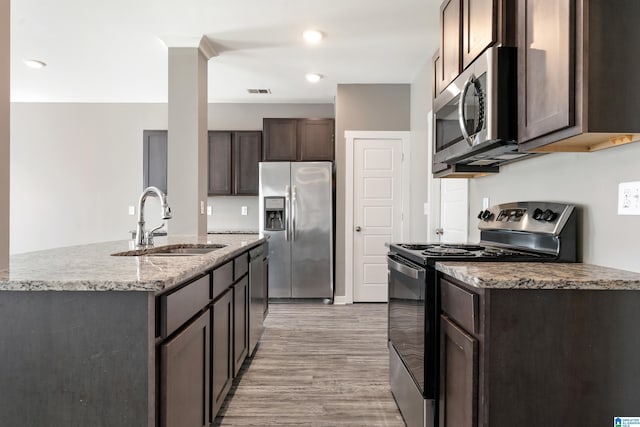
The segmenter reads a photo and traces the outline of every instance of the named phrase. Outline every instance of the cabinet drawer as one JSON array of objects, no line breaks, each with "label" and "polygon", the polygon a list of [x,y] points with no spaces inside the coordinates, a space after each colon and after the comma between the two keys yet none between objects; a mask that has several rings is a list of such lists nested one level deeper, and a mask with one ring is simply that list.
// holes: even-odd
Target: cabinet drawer
[{"label": "cabinet drawer", "polygon": [[248,272],[248,257],[246,253],[237,257],[233,260],[234,266],[234,275],[233,280],[236,281]]},{"label": "cabinet drawer", "polygon": [[210,277],[208,274],[169,294],[160,296],[161,312],[161,334],[163,338],[170,335],[192,317],[196,314],[210,302],[209,281]]},{"label": "cabinet drawer", "polygon": [[212,297],[214,300],[219,296],[232,285],[233,281],[233,261],[230,261],[217,268],[213,272],[213,293]]},{"label": "cabinet drawer", "polygon": [[441,278],[441,305],[442,311],[446,313],[453,320],[468,331],[475,333],[479,332],[478,295],[467,291]]}]

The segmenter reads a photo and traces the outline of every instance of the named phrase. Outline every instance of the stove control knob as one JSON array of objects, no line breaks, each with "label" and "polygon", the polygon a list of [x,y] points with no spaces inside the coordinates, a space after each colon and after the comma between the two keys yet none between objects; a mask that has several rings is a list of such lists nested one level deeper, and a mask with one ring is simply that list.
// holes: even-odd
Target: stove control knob
[{"label": "stove control knob", "polygon": [[543,220],[543,216],[544,212],[540,209],[538,208],[536,208],[533,213],[533,219],[540,221]]},{"label": "stove control knob", "polygon": [[551,222],[555,220],[557,216],[557,214],[549,209],[546,209],[542,215],[542,218],[544,221]]},{"label": "stove control knob", "polygon": [[477,218],[483,221],[487,222],[493,219],[494,216],[492,212],[487,209],[488,210],[483,210],[478,214]]}]

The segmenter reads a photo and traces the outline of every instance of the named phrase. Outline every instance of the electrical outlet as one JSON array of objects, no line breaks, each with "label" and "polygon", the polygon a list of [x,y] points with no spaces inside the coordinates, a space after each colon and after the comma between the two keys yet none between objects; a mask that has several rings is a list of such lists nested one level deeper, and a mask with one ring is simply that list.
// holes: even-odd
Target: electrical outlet
[{"label": "electrical outlet", "polygon": [[619,184],[618,195],[618,215],[640,215],[640,180],[635,182],[627,182]]},{"label": "electrical outlet", "polygon": [[427,202],[425,202],[423,206],[423,214],[425,215],[429,215],[429,203]]},{"label": "electrical outlet", "polygon": [[482,202],[482,210],[484,210],[488,209],[489,205],[489,198],[487,197],[483,197]]},{"label": "electrical outlet", "polygon": [[207,208],[207,215],[210,216],[212,215],[212,206],[208,205]]},{"label": "electrical outlet", "polygon": [[241,209],[241,215],[246,216],[248,213],[248,207],[246,206],[242,206]]},{"label": "electrical outlet", "polygon": [[128,215],[132,216],[135,215],[135,207],[133,206],[128,206]]},{"label": "electrical outlet", "polygon": [[203,215],[205,214],[205,203],[204,201],[200,201],[200,214]]}]

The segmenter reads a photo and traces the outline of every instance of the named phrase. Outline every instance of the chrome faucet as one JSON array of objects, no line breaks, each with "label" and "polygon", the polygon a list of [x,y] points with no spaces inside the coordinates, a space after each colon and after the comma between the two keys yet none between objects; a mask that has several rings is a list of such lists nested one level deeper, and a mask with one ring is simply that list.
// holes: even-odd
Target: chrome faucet
[{"label": "chrome faucet", "polygon": [[158,196],[161,202],[161,216],[163,220],[171,219],[171,210],[167,202],[167,196],[160,190],[157,187],[151,186],[145,189],[144,189],[140,197],[138,205],[138,218],[135,239],[135,244],[136,248],[141,248],[153,246],[153,232],[163,227],[164,226],[164,222],[159,226],[149,232],[145,232],[144,208],[145,202],[148,196],[154,193]]}]

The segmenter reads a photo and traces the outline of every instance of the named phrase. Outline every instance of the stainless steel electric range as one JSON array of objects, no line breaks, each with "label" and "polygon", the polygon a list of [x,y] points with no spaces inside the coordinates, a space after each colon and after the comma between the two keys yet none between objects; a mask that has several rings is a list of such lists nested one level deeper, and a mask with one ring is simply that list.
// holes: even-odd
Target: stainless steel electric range
[{"label": "stainless steel electric range", "polygon": [[390,382],[392,393],[408,427],[432,427],[437,425],[439,332],[439,316],[440,306],[436,280],[435,264],[439,261],[550,262],[577,262],[577,216],[575,207],[567,204],[546,202],[517,202],[494,206],[481,212],[478,216],[481,235],[479,244],[412,243],[408,244],[391,244],[388,256],[389,278],[389,308],[388,331],[390,358]]}]

